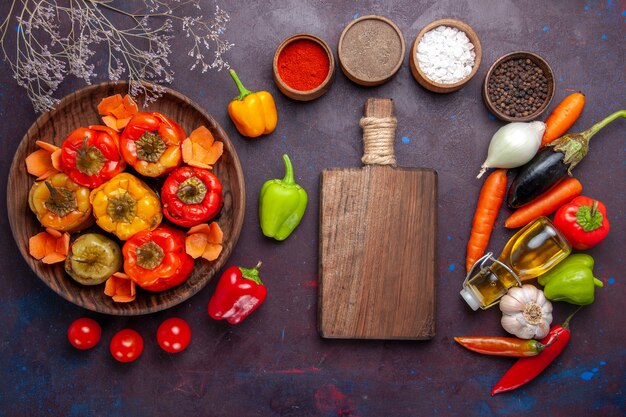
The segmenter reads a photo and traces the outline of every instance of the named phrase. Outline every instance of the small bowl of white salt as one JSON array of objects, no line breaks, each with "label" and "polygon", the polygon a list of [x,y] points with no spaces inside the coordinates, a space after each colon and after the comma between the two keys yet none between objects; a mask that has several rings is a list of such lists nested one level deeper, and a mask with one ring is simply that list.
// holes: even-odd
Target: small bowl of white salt
[{"label": "small bowl of white salt", "polygon": [[419,84],[431,91],[439,93],[446,93],[455,91],[463,87],[476,73],[480,65],[482,54],[482,48],[478,37],[472,28],[464,22],[454,19],[442,19],[432,22],[422,29],[416,38],[411,49],[410,66],[412,74]]}]

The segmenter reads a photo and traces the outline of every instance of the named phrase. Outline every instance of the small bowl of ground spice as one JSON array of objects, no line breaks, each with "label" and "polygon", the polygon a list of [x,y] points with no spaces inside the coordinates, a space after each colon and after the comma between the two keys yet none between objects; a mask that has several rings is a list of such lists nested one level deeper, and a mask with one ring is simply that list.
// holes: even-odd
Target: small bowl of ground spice
[{"label": "small bowl of ground spice", "polygon": [[546,110],[554,94],[555,84],[553,71],[547,62],[540,56],[530,52],[512,52],[501,57],[491,66],[486,75],[483,87],[483,99],[488,109],[498,118],[507,122],[523,122],[535,119]]},{"label": "small bowl of ground spice", "polygon": [[438,93],[448,93],[458,90],[467,84],[476,73],[480,65],[482,56],[482,49],[480,41],[474,30],[465,22],[454,19],[447,18],[434,21],[423,28],[417,36],[411,49],[410,66],[412,74],[418,83],[428,90]]},{"label": "small bowl of ground spice", "polygon": [[390,80],[399,70],[403,62],[405,51],[405,43],[403,35],[398,26],[390,20],[384,17],[375,15],[369,15],[360,17],[350,22],[343,31],[340,37],[338,45],[338,55],[340,67],[344,74],[352,81],[363,86],[378,86]]},{"label": "small bowl of ground spice", "polygon": [[328,44],[318,37],[311,34],[301,33],[286,38],[279,46],[274,56],[273,65],[274,81],[281,92],[292,99],[302,101],[310,101],[323,95],[329,88],[334,78],[335,68],[334,56]]}]

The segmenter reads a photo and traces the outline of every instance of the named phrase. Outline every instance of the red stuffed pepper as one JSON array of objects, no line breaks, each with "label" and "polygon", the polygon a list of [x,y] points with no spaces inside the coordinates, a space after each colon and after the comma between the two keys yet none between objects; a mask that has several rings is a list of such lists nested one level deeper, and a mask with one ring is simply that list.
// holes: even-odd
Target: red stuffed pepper
[{"label": "red stuffed pepper", "polygon": [[63,141],[60,159],[63,171],[76,183],[91,189],[96,188],[124,170],[126,165],[119,152],[119,135],[113,129],[99,125],[93,125],[86,128],[82,127],[75,130]]},{"label": "red stuffed pepper", "polygon": [[218,214],[222,206],[222,186],[217,176],[204,169],[186,166],[176,169],[167,178],[162,188],[161,197],[163,205],[163,212],[167,219],[180,226],[188,228],[208,221]]},{"label": "red stuffed pepper", "polygon": [[180,165],[182,159],[181,144],[186,135],[182,127],[162,114],[157,112],[149,113],[141,112],[134,115],[124,130],[120,140],[120,149],[123,159],[141,175],[149,177],[157,177],[171,171]]},{"label": "red stuffed pepper", "polygon": [[122,249],[124,260],[124,270],[131,280],[143,289],[151,291],[163,291],[179,285],[186,281],[193,269],[194,259],[185,252],[185,232],[165,226],[161,226],[151,231],[144,230],[137,233],[126,241]]},{"label": "red stuffed pepper", "polygon": [[266,300],[267,291],[260,278],[258,269],[260,268],[262,262],[259,262],[256,267],[250,269],[234,266],[227,269],[222,275],[217,285],[215,292],[211,298],[208,305],[208,313],[213,319],[218,320],[224,319],[233,324],[237,324],[241,322],[262,304]]}]

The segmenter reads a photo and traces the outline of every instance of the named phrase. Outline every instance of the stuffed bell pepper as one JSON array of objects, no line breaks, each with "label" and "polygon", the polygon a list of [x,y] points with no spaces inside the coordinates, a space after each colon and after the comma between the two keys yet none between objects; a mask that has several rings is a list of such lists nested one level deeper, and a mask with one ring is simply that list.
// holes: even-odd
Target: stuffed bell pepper
[{"label": "stuffed bell pepper", "polygon": [[76,183],[92,189],[99,186],[124,170],[126,165],[119,154],[119,135],[112,129],[105,126],[93,125],[86,128],[82,127],[75,130],[63,141],[60,160],[63,171]]},{"label": "stuffed bell pepper", "polygon": [[153,230],[161,223],[162,217],[161,203],[157,195],[145,184],[133,175],[126,173],[121,173],[91,192],[90,198],[93,208],[93,213],[99,226],[106,231],[115,234],[120,240],[126,240],[135,234],[143,230]]},{"label": "stuffed bell pepper", "polygon": [[93,219],[91,215],[92,209],[89,199],[90,193],[89,189],[72,181],[67,174],[58,173],[41,182],[35,182],[29,191],[29,206],[42,225],[63,232],[71,232],[81,230],[92,224]]},{"label": "stuffed bell pepper", "polygon": [[186,136],[185,132],[180,125],[158,112],[149,113],[141,112],[133,116],[121,135],[120,144],[120,151],[124,160],[140,174],[149,177],[157,177],[163,175],[179,166],[182,160],[181,145]]},{"label": "stuffed bell pepper", "polygon": [[162,291],[179,285],[186,281],[193,269],[194,261],[192,257],[185,252],[185,232],[166,226],[161,226],[152,231],[146,230],[140,232],[131,237],[124,245],[122,249],[124,260],[124,270],[130,279],[143,289],[151,291]]},{"label": "stuffed bell pepper", "polygon": [[162,188],[161,194],[164,216],[177,225],[188,228],[206,222],[218,214],[222,206],[222,186],[217,176],[204,169],[186,166],[179,168],[171,173],[166,180]]}]

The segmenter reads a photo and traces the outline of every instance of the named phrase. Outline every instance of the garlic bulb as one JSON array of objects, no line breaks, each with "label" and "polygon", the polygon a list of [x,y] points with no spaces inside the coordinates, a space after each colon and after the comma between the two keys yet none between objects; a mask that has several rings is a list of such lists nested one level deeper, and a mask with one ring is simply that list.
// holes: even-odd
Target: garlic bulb
[{"label": "garlic bulb", "polygon": [[503,328],[508,332],[520,338],[526,339],[537,338],[543,338],[548,334],[552,320],[552,304],[545,297],[543,291],[532,285],[527,284],[520,287],[514,287],[509,289],[507,294],[502,298],[499,305],[503,315],[501,321]]}]

